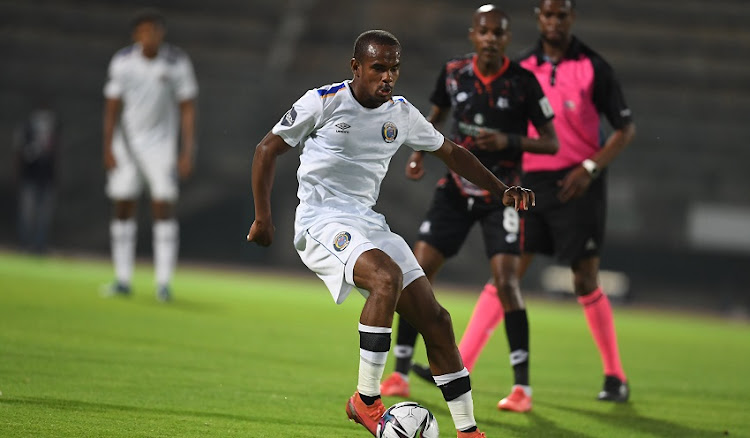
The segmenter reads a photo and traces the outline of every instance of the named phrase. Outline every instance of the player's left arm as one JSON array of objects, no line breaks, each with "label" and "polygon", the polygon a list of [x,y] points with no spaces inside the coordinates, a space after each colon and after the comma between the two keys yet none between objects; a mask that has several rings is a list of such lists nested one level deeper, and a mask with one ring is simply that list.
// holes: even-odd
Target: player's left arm
[{"label": "player's left arm", "polygon": [[174,65],[173,76],[175,96],[179,103],[180,117],[181,146],[178,162],[178,173],[181,179],[186,179],[192,174],[194,166],[194,160],[196,149],[196,127],[197,111],[196,104],[199,88],[193,65],[188,55],[180,49],[172,48],[176,51],[177,61]]},{"label": "player's left arm", "polygon": [[432,153],[443,161],[449,168],[476,185],[485,189],[502,199],[502,203],[507,206],[512,206],[517,210],[526,210],[531,206],[535,205],[535,199],[533,191],[517,186],[508,187],[479,161],[474,154],[445,138],[441,147]]},{"label": "player's left arm", "polygon": [[531,72],[526,72],[525,80],[521,81],[519,85],[526,96],[525,104],[514,110],[520,112],[522,117],[530,121],[538,131],[538,136],[534,138],[512,133],[505,133],[494,130],[480,130],[479,134],[475,139],[475,143],[479,149],[492,150],[514,149],[519,152],[555,155],[559,149],[559,144],[553,122],[554,112],[549,102],[537,80]]},{"label": "player's left arm", "polygon": [[547,122],[537,128],[540,137],[533,138],[516,134],[508,134],[494,130],[479,129],[479,133],[475,138],[475,145],[481,150],[497,150],[514,149],[520,152],[527,152],[539,154],[547,154],[554,155],[559,149],[559,144],[554,127],[552,122]]},{"label": "player's left arm", "polygon": [[520,141],[520,145],[523,152],[554,155],[559,151],[559,144],[554,125],[552,121],[548,121],[536,128],[539,135],[538,138],[521,137]]},{"label": "player's left arm", "polygon": [[[424,176],[425,172],[423,164],[424,152],[422,151],[414,151],[410,156],[405,170],[407,178],[415,181],[420,179]],[[442,107],[434,104],[431,109],[430,113],[426,119],[434,126],[440,125],[447,117],[451,109],[450,107]]]},{"label": "player's left arm", "polygon": [[178,171],[181,179],[187,179],[192,173],[194,164],[195,148],[195,138],[196,110],[195,99],[190,99],[179,102],[180,111],[181,147],[178,165]]}]

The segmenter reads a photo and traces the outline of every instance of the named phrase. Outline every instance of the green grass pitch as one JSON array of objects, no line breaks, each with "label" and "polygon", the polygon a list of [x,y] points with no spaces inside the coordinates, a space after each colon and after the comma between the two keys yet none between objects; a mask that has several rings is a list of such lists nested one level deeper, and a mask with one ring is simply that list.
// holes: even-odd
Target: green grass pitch
[{"label": "green grass pitch", "polygon": [[[97,288],[112,277],[109,262],[60,258],[36,259],[0,251],[0,437],[301,437],[353,438],[370,436],[362,427],[346,420],[343,404],[355,389],[358,360],[357,320],[363,301],[356,293],[338,307],[315,275],[289,276],[252,272],[230,272],[181,266],[174,285],[176,300],[165,306],[154,299],[149,266],[138,266],[133,298],[102,299]],[[498,413],[496,403],[510,388],[511,378],[504,332],[498,329],[472,374],[476,419],[488,437],[689,437],[750,436],[750,327],[747,323],[672,313],[616,308],[616,320],[624,365],[631,381],[632,402],[619,406],[593,400],[602,382],[600,361],[578,304],[571,301],[530,300],[528,304],[531,329],[532,375],[535,408],[530,414]],[[411,398],[427,406],[436,415],[444,437],[455,437],[452,421],[439,391],[414,377]],[[465,326],[476,296],[438,288],[438,298],[452,313],[458,337]],[[424,348],[419,344],[418,359],[424,361]],[[400,400],[386,397],[386,406]]]}]

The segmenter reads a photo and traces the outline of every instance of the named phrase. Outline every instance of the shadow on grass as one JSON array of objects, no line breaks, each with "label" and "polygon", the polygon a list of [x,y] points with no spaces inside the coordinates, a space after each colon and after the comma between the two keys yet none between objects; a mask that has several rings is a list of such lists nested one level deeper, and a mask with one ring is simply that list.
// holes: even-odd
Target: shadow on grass
[{"label": "shadow on grass", "polygon": [[622,430],[632,430],[632,436],[640,436],[644,434],[666,437],[692,437],[699,438],[731,435],[731,431],[717,430],[703,430],[687,427],[675,422],[644,416],[636,409],[633,403],[613,404],[608,412],[589,410],[559,405],[542,401],[536,401],[535,404],[588,417],[595,420],[605,423]]},{"label": "shadow on grass", "polygon": [[143,309],[154,308],[158,308],[167,311],[181,311],[187,313],[195,313],[218,314],[225,313],[232,305],[219,302],[203,301],[199,301],[179,296],[175,296],[173,300],[166,303],[159,302],[152,294],[147,297],[143,296],[126,296],[100,297],[105,301],[115,304],[120,303],[125,304]]},{"label": "shadow on grass", "polygon": [[46,409],[53,409],[63,411],[78,411],[86,413],[125,412],[135,415],[154,416],[169,416],[199,418],[205,420],[227,420],[231,421],[289,426],[317,427],[340,430],[352,430],[352,426],[346,421],[338,421],[334,424],[322,421],[317,422],[307,421],[300,421],[299,418],[293,420],[288,417],[273,418],[266,415],[240,415],[217,412],[209,412],[151,407],[142,407],[83,401],[51,398],[38,398],[34,397],[10,398],[2,397],[0,401],[0,406],[7,405],[31,405]]},{"label": "shadow on grass", "polygon": [[[701,438],[731,436],[731,431],[717,430],[703,430],[687,427],[676,422],[641,415],[632,403],[618,404],[611,404],[611,410],[606,412],[576,408],[536,400],[535,405],[580,415],[605,424],[623,431],[630,431],[629,436],[641,436],[646,435],[666,437],[674,437]],[[525,414],[530,421],[530,425],[509,424],[501,421],[499,417],[481,419],[478,425],[489,425],[522,436],[537,436],[567,438],[594,438],[595,435],[586,434],[584,431],[567,429],[560,426],[556,423],[533,411]],[[431,410],[445,415],[450,416],[447,406],[430,406]],[[425,402],[414,400],[420,403]]]},{"label": "shadow on grass", "polygon": [[[539,415],[532,411],[525,414],[530,420],[531,424],[527,426],[523,425],[511,424],[501,421],[500,417],[503,415],[517,415],[519,414],[498,413],[498,417],[488,419],[484,418],[478,420],[479,428],[485,428],[484,425],[490,425],[504,431],[511,432],[517,435],[523,436],[540,437],[538,436],[564,438],[596,438],[592,435],[588,435],[579,431],[566,429],[559,426],[554,422]],[[438,412],[449,417],[450,413],[445,404],[440,406],[430,406],[430,410],[434,413]],[[427,406],[424,401],[414,400],[419,403]]]}]

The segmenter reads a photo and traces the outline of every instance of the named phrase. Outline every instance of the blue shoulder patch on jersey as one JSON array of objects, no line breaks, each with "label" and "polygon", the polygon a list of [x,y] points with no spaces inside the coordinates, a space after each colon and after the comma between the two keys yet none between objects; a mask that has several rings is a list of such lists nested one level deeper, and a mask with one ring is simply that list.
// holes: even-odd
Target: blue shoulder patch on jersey
[{"label": "blue shoulder patch on jersey", "polygon": [[341,83],[341,84],[327,88],[322,88],[317,90],[321,98],[322,97],[330,97],[334,95],[339,91],[345,87],[345,83]]},{"label": "blue shoulder patch on jersey", "polygon": [[115,57],[125,56],[126,55],[130,54],[133,50],[135,46],[134,44],[123,48],[119,50],[115,53]]},{"label": "blue shoulder patch on jersey", "polygon": [[184,51],[178,47],[173,46],[165,43],[162,47],[164,51],[166,60],[169,64],[173,64],[177,62],[184,56],[186,56]]}]

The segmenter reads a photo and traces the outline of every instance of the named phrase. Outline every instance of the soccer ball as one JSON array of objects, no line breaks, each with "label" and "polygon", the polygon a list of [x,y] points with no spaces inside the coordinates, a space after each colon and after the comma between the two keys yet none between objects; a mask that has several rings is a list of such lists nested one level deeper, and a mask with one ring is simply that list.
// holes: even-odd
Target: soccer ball
[{"label": "soccer ball", "polygon": [[376,432],[376,438],[438,438],[439,432],[437,420],[429,410],[415,402],[406,401],[396,404],[387,409],[379,422]]}]

